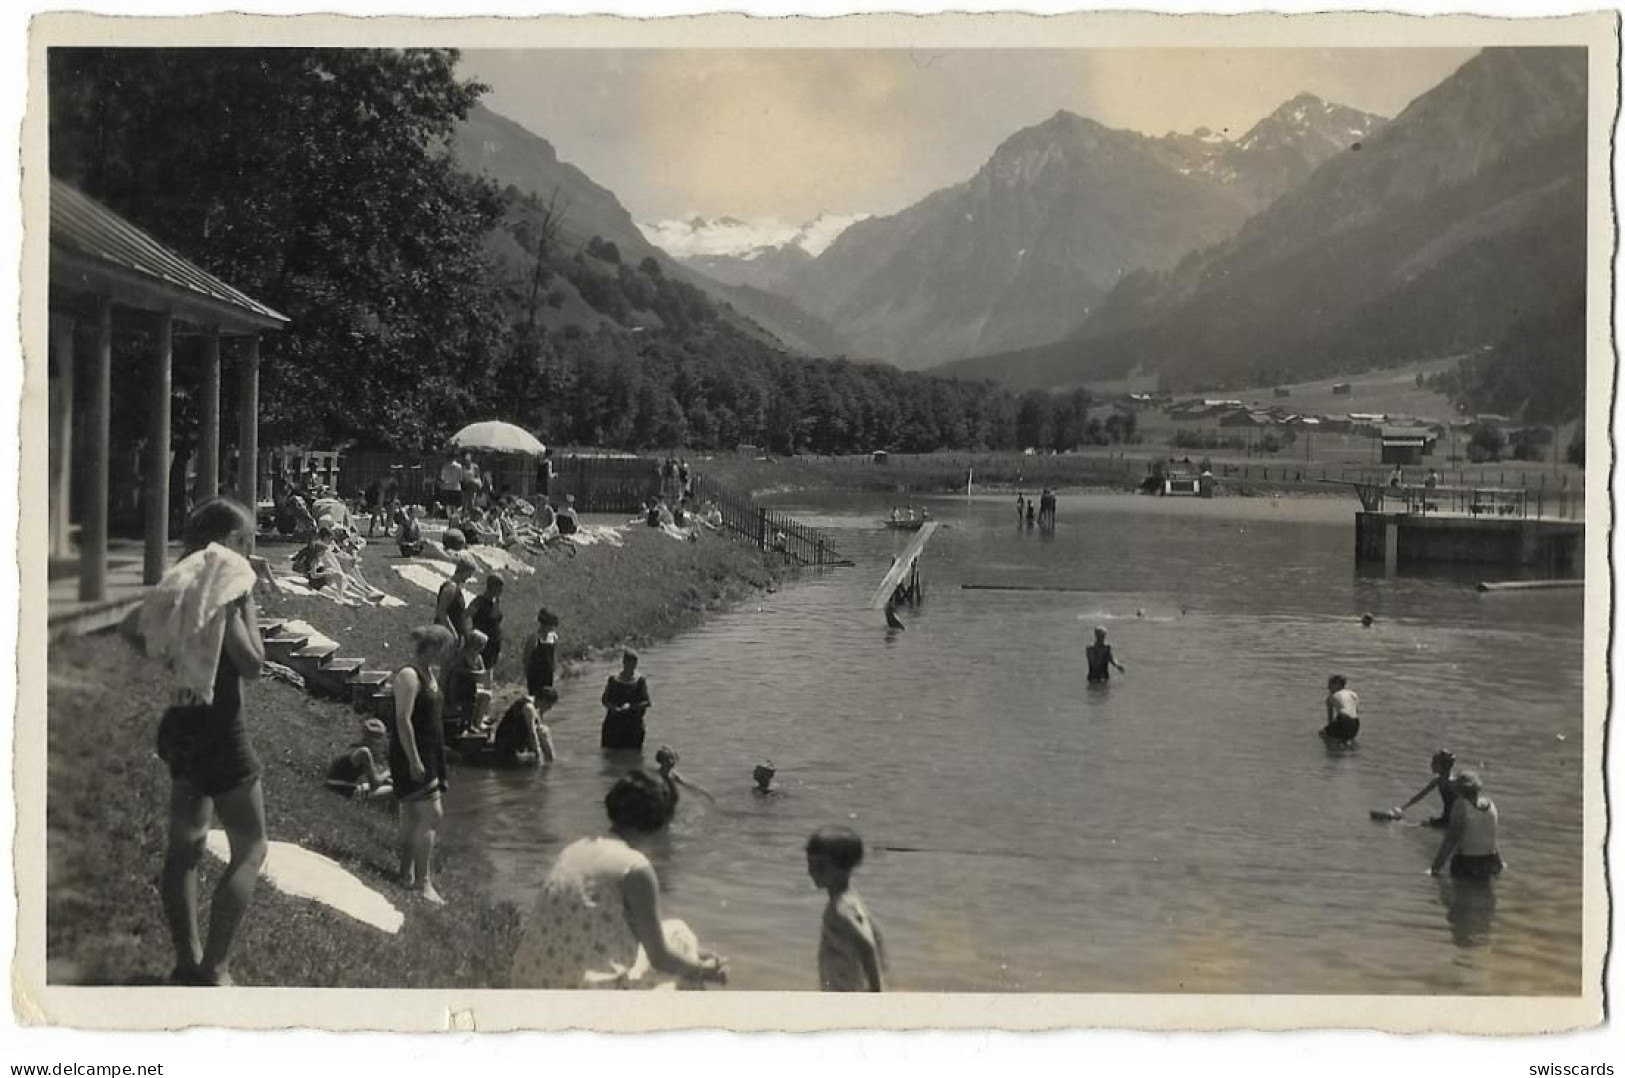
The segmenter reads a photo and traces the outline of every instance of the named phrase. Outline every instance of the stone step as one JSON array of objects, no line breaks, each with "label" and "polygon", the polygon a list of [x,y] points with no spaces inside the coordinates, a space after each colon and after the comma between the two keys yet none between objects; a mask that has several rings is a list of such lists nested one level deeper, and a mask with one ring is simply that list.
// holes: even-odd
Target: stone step
[{"label": "stone step", "polygon": [[370,709],[372,695],[382,690],[390,675],[385,672],[363,668],[351,674],[348,683],[351,705],[359,712],[367,713]]},{"label": "stone step", "polygon": [[307,646],[309,636],[295,634],[272,636],[263,640],[266,658],[288,665],[292,655]]},{"label": "stone step", "polygon": [[258,623],[262,639],[278,635],[288,623],[285,619],[262,619]]},{"label": "stone step", "polygon": [[307,688],[322,695],[346,701],[350,699],[350,676],[364,666],[364,660],[331,655],[327,658],[316,660],[315,667],[307,678]]},{"label": "stone step", "polygon": [[309,644],[292,652],[291,657],[295,659],[311,662],[314,668],[320,668],[321,664],[336,654],[339,649],[339,644],[330,642],[318,644]]}]

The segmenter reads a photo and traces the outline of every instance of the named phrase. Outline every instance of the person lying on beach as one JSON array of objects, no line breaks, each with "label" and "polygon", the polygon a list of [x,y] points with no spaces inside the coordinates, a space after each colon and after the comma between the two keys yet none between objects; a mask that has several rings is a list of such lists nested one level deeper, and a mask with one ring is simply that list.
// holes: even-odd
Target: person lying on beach
[{"label": "person lying on beach", "polygon": [[1431,792],[1437,791],[1441,801],[1441,811],[1439,815],[1425,821],[1426,826],[1443,827],[1448,824],[1453,806],[1458,797],[1452,773],[1456,759],[1454,754],[1441,748],[1432,756],[1431,765],[1433,775],[1429,782],[1407,801],[1390,810],[1390,816],[1395,819],[1402,817],[1404,811],[1424,798]]},{"label": "person lying on beach", "polygon": [[352,744],[346,751],[332,760],[326,774],[326,785],[354,797],[378,797],[391,794],[393,790],[388,760],[388,728],[381,720],[373,718],[363,721],[360,741]]},{"label": "person lying on beach", "polygon": [[808,873],[814,884],[827,892],[829,898],[822,920],[818,956],[819,987],[825,991],[883,991],[884,946],[882,936],[860,896],[851,885],[851,876],[864,857],[863,839],[846,827],[821,827],[808,840],[806,850]]},{"label": "person lying on beach", "polygon": [[684,778],[675,768],[680,759],[678,753],[669,746],[663,746],[655,753],[661,779],[666,783],[674,807],[680,799],[680,788],[688,788],[694,790],[715,804],[716,798],[707,790],[698,784]]},{"label": "person lying on beach", "polygon": [[1340,675],[1333,675],[1328,681],[1328,694],[1325,701],[1327,720],[1320,734],[1329,740],[1347,743],[1356,739],[1360,728],[1357,694],[1347,688],[1347,679]]},{"label": "person lying on beach", "polygon": [[1445,835],[1429,870],[1435,877],[1448,865],[1451,877],[1487,881],[1499,874],[1505,866],[1498,849],[1498,812],[1493,802],[1483,792],[1483,783],[1475,771],[1463,770],[1454,781],[1458,796],[1451,808]]}]

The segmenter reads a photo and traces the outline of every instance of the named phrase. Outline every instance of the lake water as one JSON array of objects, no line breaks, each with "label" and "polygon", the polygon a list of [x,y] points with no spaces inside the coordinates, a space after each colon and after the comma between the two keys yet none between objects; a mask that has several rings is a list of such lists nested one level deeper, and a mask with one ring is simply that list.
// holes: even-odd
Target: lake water
[{"label": "lake water", "polygon": [[[1016,529],[1012,498],[937,500],[932,513],[944,522],[923,561],[929,597],[894,635],[866,602],[905,536],[877,526],[889,503],[834,500],[801,512],[858,565],[804,578],[642,655],[653,696],[648,754],[665,741],[682,752],[682,771],[717,794],[716,806],[690,793],[654,854],[668,909],[729,959],[738,989],[811,989],[822,898],[805,875],[804,839],[820,823],[848,823],[871,847],[855,879],[886,934],[894,986],[914,990],[1449,994],[1571,994],[1580,991],[1582,859],[1582,593],[1477,594],[1468,576],[1370,574],[1353,563],[1353,499],[1173,499],[1062,496],[1054,536]],[[463,770],[454,778],[444,839],[450,854],[484,851],[496,895],[526,905],[561,845],[605,828],[601,798],[617,771],[596,749],[603,667],[566,682],[553,727],[563,759],[542,773]],[[1369,820],[1368,810],[1398,804],[1427,781],[1429,755],[1442,745],[1482,772],[1500,811],[1507,872],[1490,889],[1459,889],[1425,875],[1440,832]],[[1326,677],[1340,671],[1360,695],[1363,729],[1357,750],[1333,753],[1318,739]],[[1098,623],[1128,670],[1103,689],[1086,686],[1082,651]],[[753,795],[750,768],[763,756],[778,763],[781,798]],[[964,583],[1087,590],[963,590]],[[1409,812],[1415,822],[1438,810],[1434,798]]]}]

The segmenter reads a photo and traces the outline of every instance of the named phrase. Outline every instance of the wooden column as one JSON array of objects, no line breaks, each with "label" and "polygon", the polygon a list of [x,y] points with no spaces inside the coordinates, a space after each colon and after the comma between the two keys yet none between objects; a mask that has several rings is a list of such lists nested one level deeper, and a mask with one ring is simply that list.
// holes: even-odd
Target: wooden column
[{"label": "wooden column", "polygon": [[72,492],[74,425],[73,396],[76,355],[74,335],[76,330],[74,320],[68,316],[53,315],[50,320],[50,338],[56,361],[60,407],[49,416],[57,449],[56,471],[50,477],[54,499],[54,516],[51,522],[52,556],[66,557],[71,554]]},{"label": "wooden column", "polygon": [[1391,577],[1396,574],[1398,566],[1399,542],[1399,523],[1390,517],[1386,522],[1384,537],[1384,552],[1385,574]]},{"label": "wooden column", "polygon": [[246,337],[239,363],[239,428],[238,495],[250,513],[255,515],[258,498],[258,394],[260,350],[258,335]]},{"label": "wooden column", "polygon": [[203,336],[203,376],[199,400],[200,416],[196,500],[199,504],[219,494],[220,428],[220,337],[217,330]]},{"label": "wooden column", "polygon": [[158,583],[168,566],[168,527],[170,508],[171,397],[172,383],[173,320],[168,313],[157,316],[154,329],[155,345],[149,368],[146,475],[144,484],[145,500],[145,532],[143,582],[149,586]]},{"label": "wooden column", "polygon": [[80,554],[80,600],[93,602],[106,599],[109,499],[112,309],[110,299],[98,298],[91,322],[95,336],[91,349],[89,377],[88,460],[84,462],[84,494]]}]

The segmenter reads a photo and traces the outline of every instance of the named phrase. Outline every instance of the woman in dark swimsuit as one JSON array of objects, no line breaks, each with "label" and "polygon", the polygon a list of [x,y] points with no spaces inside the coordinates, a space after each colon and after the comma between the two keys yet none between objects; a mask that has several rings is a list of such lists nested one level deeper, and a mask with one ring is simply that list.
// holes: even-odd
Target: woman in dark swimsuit
[{"label": "woman in dark swimsuit", "polygon": [[[173,983],[212,986],[233,984],[226,965],[235,933],[249,905],[267,850],[260,762],[249,739],[244,713],[243,682],[257,679],[265,656],[251,593],[225,608],[226,625],[210,700],[206,703],[186,691],[162,716],[157,735],[157,750],[172,775],[167,845],[160,883],[162,902],[177,957],[170,979]],[[184,543],[188,556],[204,550],[213,542],[245,556],[255,532],[255,521],[246,508],[227,498],[214,498],[195,508],[184,526]],[[217,816],[228,837],[231,857],[214,891],[206,943],[199,940],[197,908],[197,871],[212,818]]]},{"label": "woman in dark swimsuit", "polygon": [[601,699],[606,712],[601,731],[601,748],[617,750],[641,750],[645,737],[645,716],[651,702],[646,679],[637,674],[638,655],[628,648],[623,654],[623,667],[619,673],[608,678]]},{"label": "woman in dark swimsuit", "polygon": [[390,729],[389,757],[396,799],[400,807],[399,855],[401,880],[436,906],[445,902],[432,885],[431,870],[435,834],[443,816],[441,798],[446,786],[446,761],[442,723],[441,668],[457,648],[455,635],[443,625],[418,627],[412,634],[413,661],[394,673],[395,720]]},{"label": "woman in dark swimsuit", "polygon": [[471,628],[485,633],[487,641],[481,653],[487,674],[488,681],[494,679],[496,666],[503,644],[501,627],[504,614],[500,603],[504,587],[502,578],[494,574],[489,574],[486,579],[485,590],[468,603],[467,614]]},{"label": "woman in dark swimsuit", "polygon": [[525,673],[528,695],[538,697],[543,689],[550,689],[554,686],[559,621],[558,616],[545,607],[538,610],[536,630],[527,645],[524,658]]}]

